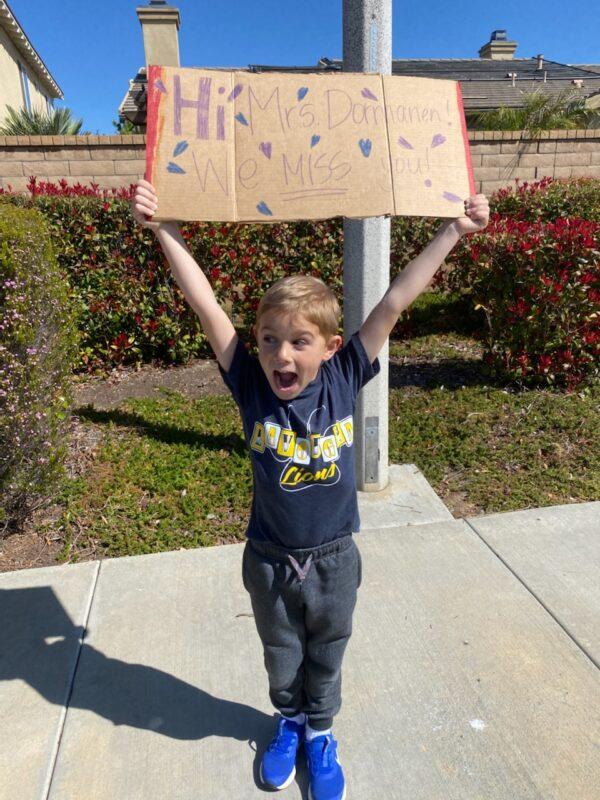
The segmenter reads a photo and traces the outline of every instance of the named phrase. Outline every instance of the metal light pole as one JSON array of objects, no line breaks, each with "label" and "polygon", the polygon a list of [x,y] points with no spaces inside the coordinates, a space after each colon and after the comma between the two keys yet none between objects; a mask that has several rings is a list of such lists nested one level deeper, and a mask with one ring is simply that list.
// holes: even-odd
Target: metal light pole
[{"label": "metal light pole", "polygon": [[[385,293],[389,285],[390,271],[390,217],[371,217],[363,220],[344,218],[343,278],[344,282],[344,340],[356,331]],[[356,407],[354,437],[357,488],[362,491],[380,491],[388,485],[388,361],[389,349],[387,342],[378,355],[381,367],[380,374],[361,390]],[[391,20],[392,0],[343,0],[343,71],[391,74]]]}]

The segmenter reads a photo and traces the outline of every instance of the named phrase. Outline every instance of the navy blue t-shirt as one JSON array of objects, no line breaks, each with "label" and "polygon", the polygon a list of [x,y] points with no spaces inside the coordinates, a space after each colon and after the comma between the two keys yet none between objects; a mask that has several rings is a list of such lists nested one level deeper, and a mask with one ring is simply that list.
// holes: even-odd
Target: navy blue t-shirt
[{"label": "navy blue t-shirt", "polygon": [[218,366],[222,376],[240,410],[246,443],[251,457],[253,476],[253,496],[250,520],[246,532],[249,538],[268,541],[287,548],[315,547],[360,529],[355,477],[353,442],[353,415],[359,390],[381,370],[378,358],[371,364],[357,331],[339,351],[321,364],[316,377],[294,399],[282,400],[273,392],[257,357],[251,355],[242,341],[238,340],[229,372]]}]

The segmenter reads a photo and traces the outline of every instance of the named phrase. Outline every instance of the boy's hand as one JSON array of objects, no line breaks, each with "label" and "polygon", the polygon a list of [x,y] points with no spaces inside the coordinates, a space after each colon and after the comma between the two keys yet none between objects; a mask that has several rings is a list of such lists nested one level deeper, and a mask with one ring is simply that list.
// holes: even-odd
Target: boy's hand
[{"label": "boy's hand", "polygon": [[156,232],[160,228],[162,223],[156,222],[152,222],[151,219],[158,207],[158,199],[154,188],[151,183],[144,179],[140,179],[137,184],[135,194],[131,204],[132,214],[137,223]]},{"label": "boy's hand", "polygon": [[483,194],[475,194],[464,201],[465,209],[465,216],[459,218],[454,221],[454,226],[459,236],[483,230],[488,225],[490,212],[487,197]]}]

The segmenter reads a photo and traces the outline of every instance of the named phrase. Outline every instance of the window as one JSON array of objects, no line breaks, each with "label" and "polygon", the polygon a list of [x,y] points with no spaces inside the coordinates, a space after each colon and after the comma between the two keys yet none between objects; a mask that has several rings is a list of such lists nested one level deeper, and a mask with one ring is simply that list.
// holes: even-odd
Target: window
[{"label": "window", "polygon": [[54,111],[53,106],[53,100],[50,99],[46,97],[46,108],[48,116],[52,116]]},{"label": "window", "polygon": [[28,78],[27,74],[20,61],[17,61],[19,69],[21,85],[25,107],[30,113],[32,109],[29,91]]}]

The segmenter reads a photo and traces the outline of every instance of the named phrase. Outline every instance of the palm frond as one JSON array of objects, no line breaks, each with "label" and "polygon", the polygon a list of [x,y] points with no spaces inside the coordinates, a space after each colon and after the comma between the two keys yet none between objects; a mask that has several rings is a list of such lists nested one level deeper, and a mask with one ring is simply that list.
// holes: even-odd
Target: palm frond
[{"label": "palm frond", "polygon": [[502,107],[489,111],[479,113],[474,119],[474,129],[501,130],[524,130],[536,137],[542,130],[584,128],[592,125],[597,117],[597,112],[585,106],[585,101],[577,90],[566,89],[553,97],[539,89],[533,92],[525,93],[523,107],[517,108]]},{"label": "palm frond", "polygon": [[52,115],[38,109],[33,109],[29,112],[24,106],[17,111],[12,106],[6,105],[7,116],[3,124],[0,128],[0,135],[74,135],[79,133],[84,119],[74,120],[70,109],[66,108],[54,109]]}]

